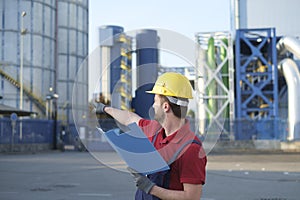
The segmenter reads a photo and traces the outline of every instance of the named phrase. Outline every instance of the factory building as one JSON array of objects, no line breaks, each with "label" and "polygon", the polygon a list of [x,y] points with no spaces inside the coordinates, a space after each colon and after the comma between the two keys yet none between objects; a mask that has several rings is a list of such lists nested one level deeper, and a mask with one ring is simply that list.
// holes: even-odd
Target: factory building
[{"label": "factory building", "polygon": [[[153,102],[153,95],[144,92],[152,88],[158,74],[169,71],[176,71],[189,77],[195,91],[195,132],[213,144],[220,138],[227,140],[261,140],[294,141],[300,139],[300,107],[297,102],[300,97],[299,86],[300,81],[299,62],[300,43],[299,41],[300,31],[297,20],[299,16],[297,9],[300,5],[298,0],[291,0],[283,6],[280,0],[251,1],[243,0],[231,0],[231,30],[222,32],[195,33],[195,41],[197,45],[195,67],[182,67],[160,66],[159,52],[161,39],[157,30],[145,29],[129,34],[121,26],[109,25],[99,27],[99,54],[100,64],[96,70],[100,78],[93,99],[109,104],[117,108],[133,111],[145,118],[150,118],[149,109]],[[43,1],[23,0],[2,0],[0,4],[0,40],[1,44],[0,77],[0,103],[19,110],[19,114],[31,114],[36,118],[56,123],[49,125],[50,132],[45,133],[52,138],[43,135],[45,131],[35,132],[42,142],[56,141],[58,128],[64,127],[62,132],[70,134],[63,139],[70,142],[77,137],[77,128],[73,118],[80,118],[80,133],[87,134],[86,123],[88,99],[88,64],[84,61],[88,53],[88,0],[73,1],[63,0],[47,0]],[[30,128],[20,116],[4,114],[5,127],[12,127],[11,122],[19,122],[11,140],[5,135],[1,140],[8,144],[17,141],[21,143],[28,139],[37,137],[25,135],[32,132]],[[99,123],[108,124],[102,117]],[[76,75],[80,70],[80,77]],[[41,131],[43,126],[38,127]]]}]

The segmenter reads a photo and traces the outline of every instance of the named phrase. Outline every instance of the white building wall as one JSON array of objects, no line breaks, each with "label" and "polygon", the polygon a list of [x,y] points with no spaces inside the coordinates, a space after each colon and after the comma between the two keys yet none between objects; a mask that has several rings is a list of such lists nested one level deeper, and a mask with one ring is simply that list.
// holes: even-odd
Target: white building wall
[{"label": "white building wall", "polygon": [[300,14],[299,10],[300,8],[300,0],[238,0],[239,4],[239,24],[238,28],[265,28],[276,27],[276,36],[284,36],[288,35],[291,36],[300,37],[300,28],[299,24]]}]

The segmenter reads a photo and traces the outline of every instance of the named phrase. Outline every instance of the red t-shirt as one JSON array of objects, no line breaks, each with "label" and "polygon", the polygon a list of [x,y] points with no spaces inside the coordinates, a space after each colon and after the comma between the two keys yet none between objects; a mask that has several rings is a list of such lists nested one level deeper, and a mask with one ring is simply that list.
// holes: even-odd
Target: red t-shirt
[{"label": "red t-shirt", "polygon": [[[205,184],[206,170],[205,170],[207,159],[204,150],[201,145],[194,143],[187,145],[177,158],[170,166],[171,169],[169,189],[178,190],[183,190],[183,183],[196,184]],[[157,135],[154,144],[155,147],[166,161],[167,162],[171,159],[174,154],[186,141],[195,139],[200,142],[200,141],[190,129],[189,122],[187,121],[184,126],[170,136],[166,137],[164,130],[159,123],[153,120],[147,120],[143,119],[139,121],[139,125],[148,138],[152,142],[156,133]]]}]

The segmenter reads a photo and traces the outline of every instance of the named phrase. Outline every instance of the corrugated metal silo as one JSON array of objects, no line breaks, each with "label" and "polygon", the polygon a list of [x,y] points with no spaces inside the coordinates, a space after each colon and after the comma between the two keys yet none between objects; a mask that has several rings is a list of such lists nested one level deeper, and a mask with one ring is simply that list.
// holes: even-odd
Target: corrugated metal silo
[{"label": "corrugated metal silo", "polygon": [[88,54],[88,0],[67,1],[63,0],[58,0],[57,3],[58,12],[57,29],[57,60],[58,64],[57,83],[57,93],[59,94],[58,105],[58,117],[64,122],[68,124],[73,124],[72,112],[71,109],[80,110],[85,110],[84,105],[87,105],[88,97],[88,71],[86,66],[84,66],[85,69],[80,71],[79,77],[77,80],[78,87],[87,89],[82,89],[80,94],[78,93],[76,97],[76,103],[71,106],[72,100],[72,93],[74,84],[74,80],[82,63]]},{"label": "corrugated metal silo", "polygon": [[[46,96],[49,91],[49,88],[54,86],[55,82],[55,65],[54,61],[55,55],[55,1],[42,1],[44,2],[26,0],[22,1],[12,0],[2,0],[0,3],[0,23],[1,59],[0,64],[1,80],[0,93],[3,97],[2,103],[15,107],[37,112],[43,115],[46,113]],[[20,74],[23,70],[23,78],[20,80]],[[20,87],[23,87],[23,96],[20,92]],[[21,30],[23,30],[23,34],[21,36]],[[26,28],[26,34],[24,30]]]},{"label": "corrugated metal silo", "polygon": [[[88,54],[88,0],[65,1],[63,0],[49,0],[39,1],[25,0],[21,1],[15,0],[4,0],[0,2],[0,25],[1,57],[0,66],[1,80],[0,93],[3,97],[2,103],[11,106],[37,112],[41,118],[46,115],[51,113],[50,119],[53,115],[55,108],[49,100],[56,93],[59,95],[57,108],[58,110],[58,119],[63,121],[66,124],[72,124],[73,122],[71,109],[83,110],[83,105],[87,105],[88,97],[88,71],[86,66],[81,72],[80,84],[87,90],[82,90],[82,94],[78,95],[79,100],[72,107],[72,93],[74,81],[80,66]],[[21,30],[27,30],[25,34],[21,34]],[[25,11],[27,15],[21,14]],[[23,101],[19,100],[23,97]],[[22,70],[23,75],[21,80]]]}]

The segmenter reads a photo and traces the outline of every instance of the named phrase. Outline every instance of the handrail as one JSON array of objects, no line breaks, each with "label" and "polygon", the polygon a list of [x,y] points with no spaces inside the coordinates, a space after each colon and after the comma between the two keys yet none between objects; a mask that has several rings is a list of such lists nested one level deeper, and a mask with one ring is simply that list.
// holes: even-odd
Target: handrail
[{"label": "handrail", "polygon": [[[24,92],[30,99],[40,110],[45,116],[46,112],[46,104],[43,100],[43,99],[37,96],[31,92],[28,88],[24,87],[23,88]],[[1,75],[6,79],[13,85],[19,89],[20,89],[20,83],[11,76],[3,71],[4,70],[0,69],[0,75]]]}]

